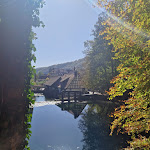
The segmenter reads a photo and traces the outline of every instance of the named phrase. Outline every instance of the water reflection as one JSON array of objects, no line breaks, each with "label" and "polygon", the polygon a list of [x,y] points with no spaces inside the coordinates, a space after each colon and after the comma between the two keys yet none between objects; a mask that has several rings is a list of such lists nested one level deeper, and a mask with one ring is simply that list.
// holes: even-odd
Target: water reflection
[{"label": "water reflection", "polygon": [[[33,131],[30,141],[31,150],[71,150],[117,150],[125,146],[125,137],[121,135],[117,136],[118,135],[109,136],[110,130],[109,128],[111,120],[109,117],[109,115],[115,107],[114,103],[104,101],[102,102],[97,102],[97,105],[93,102],[75,102],[71,101],[62,103],[61,101],[54,101],[44,100],[46,97],[38,97],[34,109],[32,121],[32,126],[31,130]],[[41,102],[40,99],[41,98]]]},{"label": "water reflection", "polygon": [[[117,135],[109,136],[110,131],[109,126],[111,121],[108,115],[112,112],[115,106],[113,103],[109,103],[103,102],[96,104],[92,102],[75,102],[71,101],[62,103],[61,101],[52,101],[46,100],[44,96],[36,97],[36,102],[33,109],[32,108],[25,112],[24,106],[19,104],[7,106],[7,110],[6,108],[1,111],[0,124],[0,150],[22,150],[30,145],[31,150],[93,150],[117,150],[124,146],[125,142],[125,137],[120,135],[118,137]],[[28,146],[28,140],[30,137],[29,144]],[[32,130],[32,135],[30,134]]]},{"label": "water reflection", "polygon": [[60,107],[62,111],[67,111],[73,115],[75,119],[79,117],[79,116],[82,112],[87,104],[74,102],[66,102],[68,103],[64,103],[58,104],[56,105]]},{"label": "water reflection", "polygon": [[[47,101],[43,101],[44,97],[41,97],[41,102],[38,100],[37,104],[41,103],[40,104],[40,107],[34,107],[32,121],[31,126],[32,134],[29,143],[31,150],[78,150],[82,150],[82,143],[81,141],[83,137],[78,127],[78,123],[80,118],[79,116],[76,120],[71,114],[66,111],[62,111],[61,108],[53,104],[56,103],[56,102],[60,104],[62,103],[55,101],[51,102]],[[47,102],[48,104],[49,105],[45,105]],[[41,104],[42,103],[44,103],[44,105]]]},{"label": "water reflection", "polygon": [[83,150],[117,150],[124,146],[125,146],[125,140],[124,136],[121,135],[117,136],[118,135],[109,136],[110,131],[109,127],[110,125],[110,121],[111,121],[108,115],[113,111],[114,105],[112,104],[106,103],[105,105],[99,104],[89,104],[87,109],[84,112],[79,122],[79,129],[80,127],[82,134],[83,132]]}]

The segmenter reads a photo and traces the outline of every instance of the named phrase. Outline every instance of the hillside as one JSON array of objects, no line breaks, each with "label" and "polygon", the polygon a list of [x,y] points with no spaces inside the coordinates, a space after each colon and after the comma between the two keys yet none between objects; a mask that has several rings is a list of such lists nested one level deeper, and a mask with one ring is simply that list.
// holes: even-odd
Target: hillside
[{"label": "hillside", "polygon": [[41,72],[45,74],[48,74],[49,73],[49,69],[57,68],[60,69],[74,69],[75,66],[76,69],[80,69],[78,70],[82,69],[83,65],[85,59],[83,58],[75,61],[69,62],[68,62],[60,64],[53,65],[48,67],[41,67],[36,69],[36,73]]}]

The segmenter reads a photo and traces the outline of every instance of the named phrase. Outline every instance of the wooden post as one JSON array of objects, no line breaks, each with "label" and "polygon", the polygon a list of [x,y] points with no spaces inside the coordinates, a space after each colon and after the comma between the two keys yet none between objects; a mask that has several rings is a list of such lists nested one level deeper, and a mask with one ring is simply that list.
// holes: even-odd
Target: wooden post
[{"label": "wooden post", "polygon": [[70,92],[68,92],[68,101],[70,101]]},{"label": "wooden post", "polygon": [[74,92],[74,99],[76,103],[76,92]]},{"label": "wooden post", "polygon": [[68,110],[70,110],[70,101],[68,101]]},{"label": "wooden post", "polygon": [[81,90],[79,93],[79,99],[81,99]]},{"label": "wooden post", "polygon": [[64,109],[64,102],[63,100],[61,104],[62,106],[61,110],[63,111]]},{"label": "wooden post", "polygon": [[62,102],[64,102],[64,93],[63,91],[61,97],[62,95]]}]

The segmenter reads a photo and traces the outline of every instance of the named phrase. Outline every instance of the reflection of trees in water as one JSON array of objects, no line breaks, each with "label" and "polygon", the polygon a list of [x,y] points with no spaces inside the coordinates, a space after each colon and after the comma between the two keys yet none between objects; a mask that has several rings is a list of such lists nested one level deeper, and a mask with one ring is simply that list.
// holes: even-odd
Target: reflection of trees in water
[{"label": "reflection of trees in water", "polygon": [[110,130],[109,128],[110,124],[110,119],[108,115],[113,111],[113,106],[111,105],[105,105],[91,104],[87,110],[85,110],[79,123],[79,128],[80,128],[84,138],[83,139],[83,150],[117,150],[122,145],[124,140],[122,139],[123,137],[119,135],[120,136],[112,135],[114,136],[109,136]]}]

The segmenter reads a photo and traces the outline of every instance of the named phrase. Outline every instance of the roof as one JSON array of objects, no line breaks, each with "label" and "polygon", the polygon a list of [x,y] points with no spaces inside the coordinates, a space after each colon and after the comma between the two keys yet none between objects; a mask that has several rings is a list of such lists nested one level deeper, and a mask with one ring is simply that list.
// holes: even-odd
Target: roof
[{"label": "roof", "polygon": [[71,74],[67,83],[65,87],[65,89],[68,87],[74,78],[74,74]]},{"label": "roof", "polygon": [[50,86],[51,86],[60,79],[62,78],[59,76],[56,77],[52,77],[43,85]]},{"label": "roof", "polygon": [[62,76],[58,76],[52,77],[43,85],[49,86],[53,86],[52,85],[59,80],[60,84],[61,83],[65,81],[67,81],[65,87],[64,86],[65,91],[81,91],[83,90],[83,86],[81,82],[81,78],[78,72],[73,73],[75,74],[67,74],[61,77]]},{"label": "roof", "polygon": [[61,81],[59,82],[62,82],[68,79],[73,77],[75,75],[73,74],[65,74],[65,75],[61,77]]},{"label": "roof", "polygon": [[82,91],[83,87],[81,81],[80,75],[77,73],[75,73],[77,74],[70,77],[68,82],[65,88],[67,92],[68,91]]}]

